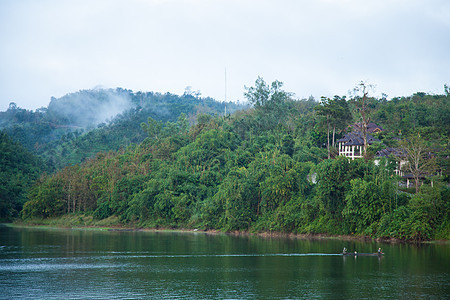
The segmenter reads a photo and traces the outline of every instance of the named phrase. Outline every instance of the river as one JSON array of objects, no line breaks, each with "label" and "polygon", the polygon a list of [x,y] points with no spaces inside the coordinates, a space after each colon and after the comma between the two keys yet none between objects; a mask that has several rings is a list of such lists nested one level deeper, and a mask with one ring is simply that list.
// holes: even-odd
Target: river
[{"label": "river", "polygon": [[[347,241],[331,239],[311,240],[288,238],[271,238],[251,236],[234,236],[223,234],[207,234],[200,232],[105,231],[97,230],[33,228],[0,226],[0,299],[240,299],[379,299],[383,298],[404,299],[444,299],[450,295],[450,246],[439,244],[384,244],[373,242]],[[374,252],[381,246],[386,254],[382,257],[344,257],[338,254],[344,247],[351,251]]]}]

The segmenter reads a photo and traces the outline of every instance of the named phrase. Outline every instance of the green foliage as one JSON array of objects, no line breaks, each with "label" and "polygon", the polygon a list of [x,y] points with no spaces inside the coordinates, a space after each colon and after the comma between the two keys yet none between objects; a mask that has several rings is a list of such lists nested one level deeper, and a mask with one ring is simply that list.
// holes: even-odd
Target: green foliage
[{"label": "green foliage", "polygon": [[381,189],[373,182],[368,182],[362,179],[357,178],[350,181],[351,187],[345,197],[346,205],[342,212],[344,219],[344,230],[348,233],[355,233],[360,234],[362,233],[370,235],[374,232],[368,232],[372,227],[370,226],[379,221],[383,213],[383,207],[381,197]]},{"label": "green foliage", "polygon": [[294,148],[295,142],[292,136],[288,134],[283,136],[282,143],[281,152],[292,157],[292,156],[294,153]]},{"label": "green foliage", "polygon": [[270,86],[259,76],[255,83],[255,87],[245,88],[248,90],[243,94],[247,99],[255,108],[255,115],[250,119],[248,119],[252,131],[256,133],[261,133],[261,131],[272,130],[279,126],[287,125],[286,122],[290,115],[288,112],[292,110],[291,94],[281,89],[283,83],[275,80]]},{"label": "green foliage", "polygon": [[363,160],[349,160],[345,157],[339,157],[332,160],[326,160],[318,164],[316,168],[318,185],[317,186],[316,194],[318,198],[323,204],[325,209],[331,216],[337,220],[341,220],[342,216],[341,214],[345,204],[345,199],[346,193],[351,190],[350,180],[358,178],[364,178],[372,173],[374,167],[372,162],[366,162]]},{"label": "green foliage", "polygon": [[382,216],[378,230],[378,236],[385,237],[389,237],[419,241],[433,239],[448,239],[450,230],[449,225],[449,205],[448,201],[450,194],[450,188],[438,182],[435,187],[423,187],[420,193],[411,197],[406,205],[400,206],[391,213]]},{"label": "green foliage", "polygon": [[149,117],[160,123],[166,123],[166,131],[178,129],[170,122],[178,122],[177,119],[184,114],[184,120],[180,126],[180,130],[186,130],[190,118],[202,112],[211,115],[224,113],[226,109],[229,114],[243,107],[239,104],[218,102],[210,98],[201,98],[188,94],[179,96],[168,93],[164,94],[150,92],[144,93],[119,88],[105,90],[101,89],[85,90],[66,95],[60,98],[52,98],[48,108],[40,108],[34,112],[19,108],[13,102],[6,112],[0,112],[0,128],[13,137],[32,153],[39,155],[45,162],[47,166],[46,171],[51,172],[71,164],[76,164],[95,155],[97,152],[116,151],[133,143],[141,143],[146,137],[144,131],[140,130],[141,123],[146,122]]},{"label": "green foliage", "polygon": [[[327,160],[327,129],[337,137],[353,117],[347,114],[355,101],[348,101],[343,97],[336,97],[320,104],[313,100],[293,100],[291,94],[282,90],[282,84],[276,81],[269,86],[259,77],[253,87],[247,89],[246,96],[253,108],[222,117],[213,112],[221,113],[222,106],[188,93],[182,96],[153,94],[119,90],[129,97],[135,108],[99,128],[86,132],[64,133],[55,150],[42,151],[48,161],[55,156],[55,164],[61,167],[54,173],[42,176],[28,192],[28,201],[21,212],[23,218],[50,218],[63,215],[89,215],[93,222],[116,220],[137,226],[213,229],[227,231],[235,230],[368,235],[374,237],[422,240],[449,237],[449,224],[448,151],[436,153],[436,161],[442,176],[429,178],[416,195],[399,191],[398,178],[393,172],[395,162],[389,159],[382,160],[376,166],[372,160],[348,160],[345,156]],[[398,132],[419,132],[426,135],[436,149],[448,149],[448,122],[435,106],[439,104],[445,112],[448,105],[448,96],[434,96],[418,94],[408,98],[401,98],[390,101],[367,98],[367,104],[371,111],[371,118],[391,132],[378,135],[382,142],[378,147],[393,146],[398,142],[387,140],[398,136]],[[8,175],[2,173],[0,195],[9,187],[8,193],[19,191],[18,187],[30,186],[12,164],[5,164]],[[19,112],[17,107],[11,106],[9,114],[25,120],[53,117],[54,122],[74,122],[68,116],[66,121],[58,120],[53,109],[51,115],[44,111],[36,115]],[[322,111],[329,108],[329,123],[323,128]],[[7,179],[21,184],[2,185]],[[5,161],[14,161],[10,154]],[[22,193],[19,202],[27,199]]]},{"label": "green foliage", "polygon": [[257,204],[258,202],[256,184],[251,178],[247,169],[243,168],[239,168],[229,172],[227,176],[219,187],[218,192],[214,195],[213,200],[217,205],[223,207],[223,213],[219,220],[219,226],[227,230],[231,230],[248,229],[256,216]]},{"label": "green foliage", "polygon": [[39,169],[42,165],[38,158],[33,155],[18,143],[14,141],[4,132],[0,130],[0,221],[10,221],[17,216],[22,209],[23,204],[27,201],[27,191],[33,183],[38,177]]},{"label": "green foliage", "polygon": [[[345,129],[345,128],[351,120],[351,114],[350,109],[345,97],[335,96],[333,99],[322,97],[320,104],[314,108],[318,115],[322,117],[322,122],[327,132],[327,142],[328,158],[332,157],[331,156],[331,146],[334,147],[335,143],[336,130],[341,131]],[[332,141],[330,144],[330,134],[332,132]]]},{"label": "green foliage", "polygon": [[152,179],[146,183],[146,188],[141,191],[142,192],[135,193],[130,201],[129,206],[126,212],[126,221],[131,221],[151,219],[154,215],[154,208],[156,200],[155,198],[161,190],[161,184],[159,180]]},{"label": "green foliage", "polygon": [[63,182],[59,179],[61,178],[44,176],[38,183],[38,184],[31,188],[28,195],[31,200],[26,202],[21,213],[24,219],[36,217],[46,218],[58,216],[64,214],[65,204],[63,200]]},{"label": "green foliage", "polygon": [[275,210],[266,213],[261,216],[256,223],[253,228],[253,230],[260,231],[294,232],[292,233],[297,233],[302,223],[302,212],[301,199],[293,199],[283,205],[278,206]]},{"label": "green foliage", "polygon": [[419,189],[419,178],[425,174],[434,174],[437,168],[434,157],[429,157],[431,152],[427,146],[423,138],[418,135],[412,135],[406,139],[402,140],[400,144],[405,156],[404,159],[406,162],[404,169],[412,175],[415,181],[416,193],[418,193]]}]

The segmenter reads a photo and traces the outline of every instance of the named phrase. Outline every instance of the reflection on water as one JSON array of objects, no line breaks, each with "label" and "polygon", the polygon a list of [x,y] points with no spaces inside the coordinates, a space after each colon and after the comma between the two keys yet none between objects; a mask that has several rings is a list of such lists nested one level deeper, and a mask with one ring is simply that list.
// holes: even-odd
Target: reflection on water
[{"label": "reflection on water", "polygon": [[[288,299],[297,298],[313,299],[322,298],[445,298],[449,293],[449,247],[445,245],[426,245],[418,246],[403,244],[396,245],[330,240],[306,240],[275,238],[241,237],[198,233],[156,232],[112,232],[81,230],[64,230],[0,227],[0,299],[53,298],[90,299],[189,298],[237,298],[241,299],[270,298]],[[374,252],[381,246],[386,253],[385,257],[343,257],[338,254],[345,245],[349,251]]]}]

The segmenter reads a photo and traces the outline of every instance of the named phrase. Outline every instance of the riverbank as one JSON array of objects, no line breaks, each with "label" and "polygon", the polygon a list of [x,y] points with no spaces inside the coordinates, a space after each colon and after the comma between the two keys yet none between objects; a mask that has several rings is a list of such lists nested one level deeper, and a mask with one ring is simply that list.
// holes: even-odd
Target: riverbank
[{"label": "riverbank", "polygon": [[28,227],[51,228],[74,229],[99,230],[112,231],[162,231],[202,233],[215,235],[220,234],[239,236],[257,236],[265,238],[286,238],[297,239],[320,240],[328,240],[332,239],[350,241],[362,241],[369,242],[373,241],[385,243],[429,243],[450,244],[450,240],[411,241],[393,238],[375,238],[367,236],[355,235],[332,235],[321,233],[302,234],[271,231],[260,232],[242,231],[236,231],[226,232],[218,230],[208,230],[184,228],[164,228],[160,227],[156,228],[147,227],[143,227],[138,224],[125,224],[121,223],[118,217],[114,216],[100,220],[95,220],[92,216],[86,215],[75,214],[73,215],[66,215],[56,218],[39,219],[35,218],[26,221],[18,220],[7,226]]}]

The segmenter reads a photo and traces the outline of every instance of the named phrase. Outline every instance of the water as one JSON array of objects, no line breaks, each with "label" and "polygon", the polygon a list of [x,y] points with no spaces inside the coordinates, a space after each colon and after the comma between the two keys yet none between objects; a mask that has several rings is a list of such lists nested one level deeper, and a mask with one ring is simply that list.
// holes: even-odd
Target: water
[{"label": "water", "polygon": [[[223,235],[209,235],[204,233],[158,232],[114,232],[91,230],[16,228],[0,226],[0,299],[217,299],[378,299],[382,298],[405,299],[447,299],[450,294],[450,245],[424,245],[386,244],[331,240],[308,240],[280,238],[242,237]],[[345,245],[349,251],[374,252],[381,246],[386,254],[382,257],[344,257],[337,255]]]}]

